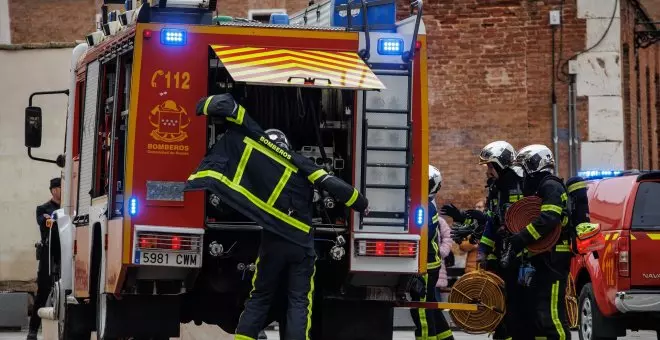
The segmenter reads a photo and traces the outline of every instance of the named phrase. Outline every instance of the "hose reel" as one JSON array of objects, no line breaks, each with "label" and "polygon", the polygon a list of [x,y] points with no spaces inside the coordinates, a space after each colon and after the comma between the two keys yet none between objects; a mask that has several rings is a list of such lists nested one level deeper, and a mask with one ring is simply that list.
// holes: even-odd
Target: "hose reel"
[{"label": "hose reel", "polygon": [[[514,234],[518,233],[524,229],[540,215],[542,202],[541,198],[537,196],[528,196],[512,204],[506,213],[505,217],[507,230]],[[560,238],[561,230],[561,226],[557,225],[551,233],[536,241],[528,245],[527,248],[531,253],[541,253],[552,249],[552,248]]]},{"label": "hose reel", "polygon": [[450,310],[449,313],[454,323],[467,333],[474,334],[479,334],[488,333],[494,331],[504,317],[506,310],[506,304],[504,290],[504,281],[496,275],[487,271],[481,270],[477,270],[465,274],[453,284],[449,297],[449,302],[453,303],[476,304],[478,307],[477,311]]},{"label": "hose reel", "polygon": [[566,313],[569,324],[569,328],[574,329],[578,328],[578,302],[576,293],[576,289],[574,281],[571,275],[569,273],[567,280],[565,295],[565,299]]}]

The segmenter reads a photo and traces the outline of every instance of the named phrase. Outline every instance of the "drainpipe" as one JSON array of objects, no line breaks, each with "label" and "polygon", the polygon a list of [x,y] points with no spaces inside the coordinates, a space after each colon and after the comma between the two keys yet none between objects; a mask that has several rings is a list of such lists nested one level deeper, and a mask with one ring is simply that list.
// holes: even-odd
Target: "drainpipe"
[{"label": "drainpipe", "polygon": [[553,25],[552,30],[552,62],[551,66],[552,68],[551,97],[552,119],[552,130],[553,152],[555,160],[555,175],[559,175],[560,170],[559,161],[559,152],[558,133],[557,110],[557,100],[555,88],[556,79],[555,74],[555,55],[554,51],[556,31],[555,27]]},{"label": "drainpipe", "polygon": [[568,125],[569,163],[569,175],[574,177],[576,165],[574,158],[574,120],[573,85],[573,77],[571,74],[570,79],[568,86],[568,103],[567,107],[568,117]]},{"label": "drainpipe", "polygon": [[642,134],[642,130],[641,123],[642,125],[641,112],[641,95],[640,68],[638,48],[634,48],[635,58],[635,64],[636,84],[637,116],[637,138],[638,160],[638,170],[644,170],[643,159],[643,149]]}]

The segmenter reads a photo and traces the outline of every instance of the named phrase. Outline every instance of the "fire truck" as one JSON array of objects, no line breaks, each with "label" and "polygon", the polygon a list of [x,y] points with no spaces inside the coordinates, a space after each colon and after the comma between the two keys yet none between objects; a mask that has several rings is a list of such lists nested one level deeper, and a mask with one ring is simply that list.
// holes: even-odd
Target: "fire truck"
[{"label": "fire truck", "polygon": [[[427,85],[427,44],[420,0],[411,5],[411,17],[396,22],[394,1],[359,2],[323,1],[291,16],[272,15],[269,23],[214,16],[215,1],[160,1],[132,7],[129,0],[124,11],[108,12],[104,4],[101,28],[72,50],[69,90],[33,93],[25,113],[25,142],[30,158],[63,166],[63,205],[54,215],[50,238],[50,269],[54,278],[49,307],[39,310],[42,317],[57,320],[60,339],[88,338],[93,330],[99,339],[134,337],[179,337],[180,323],[213,324],[232,334],[249,293],[262,229],[207,192],[183,190],[185,181],[224,131],[222,122],[195,115],[195,105],[201,97],[229,92],[263,128],[278,128],[286,133],[297,151],[359,189],[371,202],[368,216],[351,213],[324,192],[315,192],[314,230],[318,257],[312,318],[314,339],[392,339],[392,307],[405,305],[411,278],[426,271],[427,237],[428,94]],[[55,160],[33,156],[32,149],[41,146],[41,108],[33,105],[34,96],[69,95],[64,153]],[[275,303],[272,321],[281,313]]]}]

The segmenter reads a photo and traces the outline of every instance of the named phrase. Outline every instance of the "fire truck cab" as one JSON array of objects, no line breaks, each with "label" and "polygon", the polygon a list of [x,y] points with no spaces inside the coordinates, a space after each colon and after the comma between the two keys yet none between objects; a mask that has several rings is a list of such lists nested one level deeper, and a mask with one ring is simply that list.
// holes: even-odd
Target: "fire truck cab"
[{"label": "fire truck cab", "polygon": [[626,330],[659,330],[660,314],[660,264],[655,257],[657,243],[660,238],[660,219],[658,213],[657,203],[660,196],[660,172],[620,171],[587,171],[578,175],[588,179],[587,189],[591,222],[599,224],[605,240],[605,248],[586,255],[577,255],[572,259],[571,272],[579,299],[578,303],[579,319],[579,331],[581,339],[606,339],[626,336]]},{"label": "fire truck cab", "polygon": [[[185,181],[224,131],[222,122],[194,115],[199,98],[228,91],[264,129],[277,128],[285,132],[296,150],[359,189],[371,201],[369,216],[351,213],[324,192],[316,192],[314,225],[318,256],[312,318],[314,339],[392,338],[392,307],[405,301],[410,278],[426,271],[427,239],[428,103],[425,30],[421,18],[421,0],[412,4],[417,14],[395,23],[395,2],[379,1],[348,5],[328,0],[289,17],[273,16],[270,23],[211,16],[216,1],[160,1],[119,12],[104,13],[102,29],[87,36],[73,51],[69,90],[34,93],[26,111],[26,146],[31,159],[49,161],[32,155],[32,149],[41,146],[41,109],[31,103],[34,96],[58,93],[69,95],[65,150],[55,163],[63,167],[63,206],[55,214],[51,235],[51,270],[55,281],[49,307],[39,313],[59,322],[59,338],[85,338],[95,330],[99,339],[127,337],[178,337],[180,323],[214,324],[233,334],[250,288],[262,228],[222,203],[222,199],[201,191],[183,191]],[[272,320],[282,314],[276,303]]]}]

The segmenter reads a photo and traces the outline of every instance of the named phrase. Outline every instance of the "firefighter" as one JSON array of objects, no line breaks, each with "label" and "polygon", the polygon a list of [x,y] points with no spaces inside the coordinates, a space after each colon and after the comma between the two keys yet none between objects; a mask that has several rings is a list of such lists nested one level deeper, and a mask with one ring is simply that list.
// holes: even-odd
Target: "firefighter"
[{"label": "firefighter", "polygon": [[552,152],[545,145],[531,145],[523,148],[519,151],[516,160],[524,169],[525,175],[523,190],[525,196],[535,195],[541,198],[542,203],[540,216],[529,224],[520,232],[511,236],[507,239],[516,253],[523,251],[526,246],[542,238],[558,227],[562,228],[562,232],[556,244],[552,246],[551,250],[531,256],[525,256],[524,263],[520,271],[520,280],[524,285],[529,286],[530,297],[529,312],[533,313],[534,323],[534,337],[552,339],[570,339],[571,336],[565,311],[565,292],[568,274],[570,269],[571,253],[569,241],[571,236],[569,225],[567,198],[567,193],[562,181],[554,176],[555,164]]},{"label": "firefighter", "polygon": [[364,214],[368,213],[368,201],[355,188],[318,167],[312,161],[293,151],[287,138],[281,131],[273,129],[264,131],[228,93],[200,99],[195,114],[209,116],[225,122],[226,130],[188,180],[185,190],[202,189],[210,191],[228,205],[263,227],[263,231],[249,298],[239,321],[235,334],[236,340],[254,340],[265,326],[273,298],[283,277],[287,277],[288,306],[286,317],[285,338],[293,340],[309,339],[316,255],[314,248],[312,222],[314,186],[326,191],[348,207]]},{"label": "firefighter", "polygon": [[[439,250],[439,218],[435,201],[435,197],[442,185],[442,179],[441,172],[435,167],[429,164],[429,193],[428,224],[428,254],[427,273],[421,277],[423,287],[420,292],[412,290],[411,295],[413,301],[432,302],[437,302],[435,291],[436,281],[437,283],[442,262]],[[415,339],[427,339],[438,340],[453,339],[453,334],[441,309],[435,309],[415,308],[410,310],[411,316],[416,327],[415,334]]]},{"label": "firefighter", "polygon": [[40,242],[35,244],[38,263],[37,282],[37,291],[30,319],[27,340],[36,340],[41,323],[41,319],[38,315],[38,309],[44,307],[51,290],[51,277],[49,271],[49,249],[48,245],[49,235],[49,228],[46,222],[51,218],[51,214],[56,210],[60,208],[61,200],[61,178],[51,178],[49,188],[51,195],[50,201],[36,207],[36,218],[40,233]]},{"label": "firefighter", "polygon": [[[478,224],[484,227],[478,229],[483,231],[482,236],[477,232],[471,232],[479,241],[477,260],[481,269],[492,271],[505,281],[507,304],[506,316],[497,328],[493,337],[494,339],[523,338],[523,334],[517,334],[520,329],[519,324],[522,317],[524,304],[518,283],[519,258],[514,254],[510,254],[510,248],[505,243],[502,236],[506,234],[504,219],[507,209],[522,197],[522,169],[514,164],[516,152],[513,146],[505,141],[495,141],[488,144],[480,151],[479,164],[486,166],[486,170],[488,194],[486,203],[487,219],[474,211],[465,216],[452,205],[444,206],[443,210],[449,214],[457,216],[459,220],[469,218],[476,219]],[[457,230],[454,234],[460,234],[461,230]]]}]

